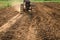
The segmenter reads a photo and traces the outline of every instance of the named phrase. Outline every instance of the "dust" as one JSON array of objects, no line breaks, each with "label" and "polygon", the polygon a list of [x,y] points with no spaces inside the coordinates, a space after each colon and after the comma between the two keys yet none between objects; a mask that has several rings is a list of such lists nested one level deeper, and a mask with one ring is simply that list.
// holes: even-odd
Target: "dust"
[{"label": "dust", "polygon": [[11,3],[11,6],[13,6],[14,10],[20,12],[20,7],[23,2],[19,2],[15,1]]}]

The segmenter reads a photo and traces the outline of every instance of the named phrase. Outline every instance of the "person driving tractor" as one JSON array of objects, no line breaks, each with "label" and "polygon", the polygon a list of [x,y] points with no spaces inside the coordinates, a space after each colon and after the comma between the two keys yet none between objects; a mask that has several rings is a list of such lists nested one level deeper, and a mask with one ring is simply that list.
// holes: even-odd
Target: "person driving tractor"
[{"label": "person driving tractor", "polygon": [[24,4],[25,4],[26,11],[30,10],[30,0],[24,0]]}]

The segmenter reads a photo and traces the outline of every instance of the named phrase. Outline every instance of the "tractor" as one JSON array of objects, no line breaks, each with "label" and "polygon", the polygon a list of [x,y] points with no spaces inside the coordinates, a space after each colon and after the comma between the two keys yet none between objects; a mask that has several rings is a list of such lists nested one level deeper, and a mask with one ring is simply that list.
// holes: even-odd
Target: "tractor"
[{"label": "tractor", "polygon": [[30,2],[23,2],[23,4],[21,4],[21,11],[25,12],[29,12],[32,11],[32,7]]}]

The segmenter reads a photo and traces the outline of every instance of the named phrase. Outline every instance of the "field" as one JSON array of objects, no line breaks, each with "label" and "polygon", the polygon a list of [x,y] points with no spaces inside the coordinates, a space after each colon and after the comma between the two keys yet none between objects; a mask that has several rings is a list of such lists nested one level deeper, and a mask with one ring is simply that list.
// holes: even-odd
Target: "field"
[{"label": "field", "polygon": [[9,20],[9,19],[17,14],[19,14],[13,11],[15,10],[11,10],[14,8],[10,9],[12,7],[7,7],[9,8],[4,8],[1,10],[0,11],[0,27]]},{"label": "field", "polygon": [[30,0],[33,2],[60,2],[60,0]]},{"label": "field", "polygon": [[11,1],[0,1],[0,9],[7,7],[11,5],[10,2]]},{"label": "field", "polygon": [[[15,6],[11,7],[3,8],[5,9],[0,10],[0,26],[1,24],[0,29],[0,40],[60,40],[60,3],[56,2],[40,2],[36,3],[38,2],[33,2],[32,4],[32,8],[33,8],[32,12],[25,12],[23,11],[19,12],[13,9]],[[22,8],[22,7],[21,6],[21,8]],[[6,21],[5,22],[5,20],[6,20]]]},{"label": "field", "polygon": [[[0,9],[10,6],[11,6],[11,3],[15,1],[18,2],[23,2],[23,0],[16,0],[18,1],[14,0],[7,0],[9,1],[5,0],[0,0]],[[59,0],[31,0],[31,2],[60,2]]]}]

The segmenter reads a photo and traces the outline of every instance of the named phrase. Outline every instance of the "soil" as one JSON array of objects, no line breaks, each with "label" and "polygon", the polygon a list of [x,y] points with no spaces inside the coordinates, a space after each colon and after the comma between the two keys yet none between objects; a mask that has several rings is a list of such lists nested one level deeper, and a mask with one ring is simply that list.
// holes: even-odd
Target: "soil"
[{"label": "soil", "polygon": [[[32,9],[33,7],[32,12],[22,12],[21,16],[23,13],[23,16],[16,21],[5,33],[3,32],[0,33],[1,37],[0,35],[0,40],[60,40],[60,3],[58,3],[50,2],[52,3],[48,2],[46,3],[45,1],[44,3],[42,2],[40,3],[31,3],[33,4],[32,7]],[[5,12],[6,12],[6,11],[5,10]],[[12,13],[12,12],[11,11],[11,13]],[[13,13],[14,15],[14,12]],[[5,13],[5,15],[6,15],[6,14]]]},{"label": "soil", "polygon": [[1,9],[0,12],[0,27],[13,17],[17,14],[19,13],[15,11],[14,11],[13,7],[6,7],[8,8]]}]

